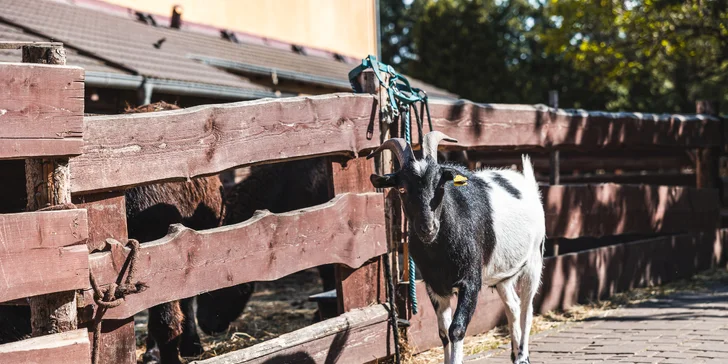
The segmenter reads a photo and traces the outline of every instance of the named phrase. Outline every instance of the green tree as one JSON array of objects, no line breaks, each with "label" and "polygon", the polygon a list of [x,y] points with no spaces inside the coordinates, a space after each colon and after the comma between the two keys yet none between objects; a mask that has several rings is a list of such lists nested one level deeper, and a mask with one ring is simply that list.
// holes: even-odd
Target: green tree
[{"label": "green tree", "polygon": [[[559,89],[562,105],[585,107],[595,104],[598,94],[584,93],[585,75],[570,68],[562,56],[547,54],[543,36],[545,30],[555,26],[553,21],[546,17],[544,6],[527,1],[463,0],[415,0],[409,7],[397,0],[382,1],[384,11],[390,11],[383,24],[383,55],[384,61],[394,65],[401,71],[457,93],[462,97],[481,102],[526,103],[545,103],[550,89]],[[407,37],[396,37],[397,42],[387,41],[392,37],[386,30],[407,32]],[[395,26],[392,14],[400,14]],[[398,9],[393,12],[385,9]]]},{"label": "green tree", "polygon": [[[535,103],[546,102],[548,89],[560,90],[560,106],[594,109],[670,112],[693,112],[695,99],[724,99],[728,62],[728,0],[416,0],[407,6],[400,0],[382,0],[383,11],[388,11],[383,33],[384,60],[406,73],[457,93],[463,97],[482,102]],[[728,108],[728,102],[722,102],[723,108]]]},{"label": "green tree", "polygon": [[634,1],[605,1],[566,0],[551,2],[548,8],[549,15],[562,21],[561,27],[551,29],[545,33],[549,53],[563,55],[575,69],[590,72],[593,76],[589,88],[594,91],[611,94],[604,106],[608,109],[626,109],[665,112],[693,112],[695,99],[719,99],[723,97],[723,86],[728,75],[726,71],[728,57],[728,4],[724,1],[701,0],[697,1],[654,0]]},{"label": "green tree", "polygon": [[399,72],[406,73],[409,62],[415,57],[411,32],[415,19],[409,5],[405,4],[404,0],[380,0],[380,30],[382,58],[384,62],[397,68]]}]

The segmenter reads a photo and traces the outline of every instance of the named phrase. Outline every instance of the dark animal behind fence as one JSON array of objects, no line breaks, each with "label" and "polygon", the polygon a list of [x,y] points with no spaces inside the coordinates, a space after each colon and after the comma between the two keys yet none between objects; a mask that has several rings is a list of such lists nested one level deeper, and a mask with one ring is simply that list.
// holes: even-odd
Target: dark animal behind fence
[{"label": "dark animal behind fence", "polygon": [[[126,191],[127,225],[129,238],[136,239],[143,243],[162,238],[167,234],[170,225],[179,223],[196,230],[203,230],[222,226],[225,214],[224,193],[222,183],[217,176],[195,178],[184,182],[169,182],[139,186]],[[203,351],[198,334],[194,317],[193,297],[163,304],[149,308],[147,348],[144,358],[145,362],[161,361],[163,364],[180,362],[180,355],[189,357],[201,355]],[[149,112],[179,109],[176,105],[160,102],[128,110],[127,113]],[[246,294],[234,298],[246,304],[252,292],[252,283]]]},{"label": "dark animal behind fence", "polygon": [[[256,210],[266,209],[275,213],[286,212],[324,203],[330,199],[329,190],[329,174],[325,158],[317,158],[250,167],[249,175],[242,181],[232,187],[228,193],[226,205],[227,211],[225,221],[226,225],[242,222],[251,218]],[[232,322],[240,316],[245,306],[243,301],[231,299],[242,294],[248,288],[236,286],[211,292],[198,296],[197,319],[201,329],[207,333],[218,333],[226,330]],[[335,289],[334,269],[332,265],[318,266],[325,291]]]}]

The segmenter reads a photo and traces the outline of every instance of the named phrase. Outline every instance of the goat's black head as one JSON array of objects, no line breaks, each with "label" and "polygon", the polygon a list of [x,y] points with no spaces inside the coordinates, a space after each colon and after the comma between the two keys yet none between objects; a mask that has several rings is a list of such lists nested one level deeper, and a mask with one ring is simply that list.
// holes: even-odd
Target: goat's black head
[{"label": "goat's black head", "polygon": [[466,183],[456,169],[439,165],[436,160],[438,143],[442,140],[458,142],[440,132],[430,132],[424,137],[423,146],[423,160],[416,160],[410,147],[402,138],[394,138],[386,141],[367,158],[370,158],[385,149],[391,150],[398,160],[401,167],[394,173],[381,176],[372,174],[370,179],[375,188],[397,188],[403,204],[406,216],[410,221],[415,232],[422,242],[427,243],[433,242],[439,231],[439,218],[446,186],[449,181],[454,181],[457,185]]}]

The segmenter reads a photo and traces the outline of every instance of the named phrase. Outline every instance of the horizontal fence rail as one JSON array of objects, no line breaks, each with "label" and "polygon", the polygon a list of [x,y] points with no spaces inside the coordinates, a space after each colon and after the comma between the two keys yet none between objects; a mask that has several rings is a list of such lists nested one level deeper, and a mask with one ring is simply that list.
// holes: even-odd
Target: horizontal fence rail
[{"label": "horizontal fence rail", "polygon": [[88,251],[86,244],[88,237],[87,218],[86,209],[23,213],[13,214],[0,214],[0,302],[61,291],[70,291],[88,286]]},{"label": "horizontal fence rail", "polygon": [[0,155],[0,159],[12,159],[30,157],[79,155],[83,144],[82,136],[84,104],[84,70],[78,67],[12,63],[0,63]]},{"label": "horizontal fence rail", "polygon": [[7,344],[0,345],[0,363],[43,363],[66,364],[82,364],[91,363],[90,348],[88,333],[86,329],[81,329],[60,333],[37,337]]},{"label": "horizontal fence rail", "polygon": [[[356,268],[369,259],[387,253],[382,195],[377,193],[346,194],[338,196],[328,203],[305,209],[281,214],[259,212],[250,220],[237,224],[199,232],[176,225],[165,238],[142,244],[136,278],[150,286],[146,291],[127,297],[125,304],[107,311],[106,317],[114,319],[125,318],[154,305],[207,291],[252,281],[273,280],[301,270],[329,263],[340,263]],[[720,209],[716,191],[673,186],[655,186],[603,184],[599,185],[569,185],[544,187],[542,191],[546,215],[547,236],[554,238],[596,237],[629,234],[665,234],[706,231],[716,228]],[[129,251],[94,253],[90,258],[91,271],[102,285],[116,280]],[[84,304],[92,305],[92,291],[86,290]]]},{"label": "horizontal fence rail", "polygon": [[546,218],[546,235],[550,238],[559,238],[598,237],[628,234],[670,234],[688,232],[710,231],[717,226],[720,213],[720,203],[717,190],[674,186],[626,185],[609,183],[599,184],[544,186],[541,191]]},{"label": "horizontal fence rail", "polygon": [[253,101],[219,105],[209,105],[164,112],[92,117],[85,119],[83,155],[71,160],[72,175],[72,191],[76,193],[125,187],[156,181],[175,179],[179,180],[196,176],[214,174],[233,167],[305,158],[314,156],[336,154],[353,155],[361,151],[378,147],[379,141],[375,138],[371,140],[366,139],[367,127],[377,116],[373,97],[348,94],[334,94],[322,96]]},{"label": "horizontal fence rail", "polygon": [[[204,292],[248,282],[274,280],[305,269],[331,263],[344,264],[355,269],[371,258],[387,253],[382,195],[377,193],[339,195],[328,203],[288,213],[274,214],[261,210],[251,219],[241,223],[198,232],[175,224],[165,238],[142,244],[137,261],[135,278],[147,284],[149,288],[140,293],[127,296],[123,305],[108,310],[104,318],[120,319],[129,317],[147,308],[161,303],[192,296]],[[116,280],[128,252],[124,251],[96,253],[90,257],[91,270],[101,286]],[[86,290],[84,305],[93,305],[92,290]]]},{"label": "horizontal fence rail", "polygon": [[[219,105],[209,105],[165,112],[89,117],[85,119],[83,155],[72,159],[72,192],[79,193],[115,189],[164,180],[180,180],[196,176],[214,174],[230,168],[326,155],[355,155],[365,153],[379,145],[377,138],[367,139],[367,129],[373,130],[378,122],[378,107],[372,95],[343,94],[262,100]],[[720,145],[720,120],[702,115],[661,115],[632,113],[574,112],[524,105],[475,104],[468,102],[443,103],[434,101],[431,108],[435,128],[459,140],[457,148],[523,149],[562,146],[588,150],[629,147],[670,147],[693,148]]]},{"label": "horizontal fence rail", "polygon": [[360,363],[373,361],[390,355],[389,349],[391,345],[388,341],[388,308],[382,304],[355,310],[337,317],[304,328],[254,346],[208,359],[194,362],[200,364],[222,364],[245,363],[251,364],[280,363]]},{"label": "horizontal fence rail", "polygon": [[611,147],[699,147],[718,146],[721,142],[720,135],[721,130],[720,119],[704,115],[684,115],[629,113],[615,113],[574,110],[553,109],[543,106],[500,104],[477,104],[466,101],[451,103],[440,101],[432,101],[431,108],[434,127],[459,140],[458,146],[470,148],[517,148],[522,149],[555,146],[576,148],[582,150],[592,150]]}]

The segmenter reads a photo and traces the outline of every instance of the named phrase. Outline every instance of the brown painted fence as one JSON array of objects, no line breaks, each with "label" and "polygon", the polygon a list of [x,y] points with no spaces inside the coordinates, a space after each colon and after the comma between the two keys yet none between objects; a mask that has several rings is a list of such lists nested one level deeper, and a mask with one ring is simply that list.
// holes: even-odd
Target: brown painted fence
[{"label": "brown painted fence", "polygon": [[[243,350],[205,361],[211,363],[273,363],[304,355],[316,362],[366,362],[390,355],[386,305],[380,305],[384,291],[380,264],[397,238],[396,201],[373,189],[367,181],[376,165],[363,157],[379,144],[378,138],[367,138],[367,128],[381,129],[377,96],[340,94],[204,106],[165,112],[83,118],[83,70],[74,67],[0,63],[0,159],[56,160],[70,157],[70,188],[77,209],[0,214],[0,302],[76,291],[78,316],[73,325],[83,328],[0,346],[0,362],[25,361],[90,362],[88,328],[96,309],[89,280],[90,272],[103,287],[124,277],[129,249],[104,242],[109,238],[126,241],[125,187],[216,174],[230,168],[325,156],[331,161],[332,200],[324,204],[286,213],[259,212],[248,221],[202,232],[174,224],[165,238],[141,244],[136,276],[150,287],[145,291],[127,296],[122,304],[105,312],[100,341],[102,363],[133,363],[135,348],[133,315],[154,305],[245,282],[273,280],[298,271],[329,263],[338,264],[337,298],[343,315]],[[542,312],[639,286],[658,283],[685,276],[723,261],[727,233],[719,229],[720,191],[706,178],[708,161],[695,156],[694,150],[712,150],[724,146],[721,119],[703,115],[663,115],[555,110],[540,106],[475,104],[463,101],[431,104],[434,127],[461,141],[450,150],[466,150],[495,165],[510,165],[523,150],[539,155],[558,149],[574,158],[562,160],[561,172],[589,169],[654,170],[658,178],[666,179],[659,168],[693,169],[689,176],[697,187],[612,183],[542,186],[548,236],[553,239],[598,238],[622,235],[661,236],[624,244],[596,247],[585,242],[580,251],[548,258],[539,303]],[[418,292],[422,313],[411,317],[400,301],[400,310],[411,322],[408,339],[420,351],[439,345],[434,316],[421,281]],[[469,334],[487,331],[502,318],[499,298],[485,288]],[[537,171],[556,173],[544,157],[534,157]],[[629,150],[655,160],[641,163],[629,159]],[[28,184],[28,196],[38,199],[38,185]],[[57,187],[53,178],[46,181],[50,191]]]}]

